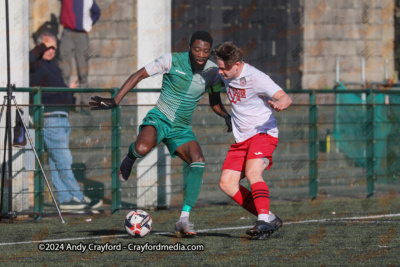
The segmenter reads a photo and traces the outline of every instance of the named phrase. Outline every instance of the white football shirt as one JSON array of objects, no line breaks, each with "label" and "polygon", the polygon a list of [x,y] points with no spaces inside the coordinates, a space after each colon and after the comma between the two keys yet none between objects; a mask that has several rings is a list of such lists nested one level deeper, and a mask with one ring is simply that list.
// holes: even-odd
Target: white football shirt
[{"label": "white football shirt", "polygon": [[278,91],[282,90],[269,76],[252,66],[244,62],[244,66],[239,77],[229,80],[225,80],[225,85],[228,97],[231,103],[232,113],[232,123],[234,136],[237,143],[244,141],[254,136],[259,133],[266,133],[274,137],[278,137],[278,131],[273,113],[273,109],[268,105],[268,100],[272,100],[273,95]]}]

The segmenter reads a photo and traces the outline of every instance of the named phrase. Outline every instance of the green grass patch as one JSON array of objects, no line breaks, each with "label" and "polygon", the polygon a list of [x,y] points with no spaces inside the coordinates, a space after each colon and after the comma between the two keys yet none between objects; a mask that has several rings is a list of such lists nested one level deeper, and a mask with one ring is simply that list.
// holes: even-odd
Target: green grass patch
[{"label": "green grass patch", "polygon": [[[113,216],[106,212],[93,215],[65,216],[66,224],[61,224],[58,217],[44,218],[39,221],[17,218],[13,224],[2,223],[0,239],[0,265],[19,264],[39,264],[69,266],[113,265],[118,266],[152,265],[159,266],[194,266],[215,265],[219,266],[238,265],[242,266],[259,265],[305,265],[309,266],[354,265],[397,265],[400,259],[400,217],[370,218],[400,213],[400,198],[389,195],[381,198],[367,199],[321,199],[312,202],[308,201],[274,202],[271,206],[271,210],[280,216],[285,222],[284,226],[267,240],[250,240],[245,234],[247,227],[251,227],[257,218],[235,205],[202,207],[193,209],[190,220],[195,223],[195,229],[200,230],[196,238],[179,238],[173,231],[173,227],[180,214],[179,210],[148,211],[153,219],[153,228],[151,234],[143,238],[130,238],[123,228],[125,215],[130,211],[125,210]],[[150,246],[160,244],[177,246],[186,245],[204,245],[204,251],[131,251],[127,248],[136,245],[146,245]],[[105,251],[89,250],[89,244],[93,248],[107,243],[116,246],[127,247],[119,251]],[[39,251],[40,242],[54,240],[52,245],[47,242],[47,247],[59,248],[59,251]],[[66,247],[73,245],[87,246],[86,252],[66,251]],[[368,216],[368,218],[347,220],[347,218]]]}]

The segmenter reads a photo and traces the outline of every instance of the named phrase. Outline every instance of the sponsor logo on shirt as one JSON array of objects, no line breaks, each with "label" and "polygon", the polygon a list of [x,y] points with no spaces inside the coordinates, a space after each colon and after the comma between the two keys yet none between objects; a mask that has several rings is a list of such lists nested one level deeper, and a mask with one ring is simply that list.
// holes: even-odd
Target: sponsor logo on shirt
[{"label": "sponsor logo on shirt", "polygon": [[244,89],[239,89],[231,87],[229,87],[229,89],[228,96],[231,102],[236,104],[237,102],[242,100],[242,98],[246,98],[246,90]]},{"label": "sponsor logo on shirt", "polygon": [[258,155],[264,154],[261,152],[256,152],[253,154]]},{"label": "sponsor logo on shirt", "polygon": [[175,71],[181,74],[185,75],[187,74],[183,72],[176,69],[175,70]]},{"label": "sponsor logo on shirt", "polygon": [[245,77],[241,77],[243,78],[240,78],[240,86],[245,86],[247,82],[246,81]]}]

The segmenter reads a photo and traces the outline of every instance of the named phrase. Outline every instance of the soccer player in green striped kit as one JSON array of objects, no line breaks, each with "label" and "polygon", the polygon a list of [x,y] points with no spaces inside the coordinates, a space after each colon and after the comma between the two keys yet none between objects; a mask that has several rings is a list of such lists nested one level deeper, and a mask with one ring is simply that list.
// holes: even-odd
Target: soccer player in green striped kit
[{"label": "soccer player in green striped kit", "polygon": [[[150,76],[163,75],[161,95],[155,107],[148,112],[139,128],[139,134],[135,142],[131,144],[127,155],[120,166],[119,177],[120,181],[126,181],[130,174],[135,160],[145,156],[162,141],[167,146],[172,157],[177,156],[190,165],[186,189],[184,193],[183,209],[180,217],[174,229],[184,235],[196,235],[193,224],[189,222],[189,214],[196,202],[200,191],[205,163],[202,151],[191,129],[190,123],[193,112],[205,91],[218,91],[221,86],[221,79],[216,64],[208,60],[213,42],[210,33],[203,31],[197,31],[190,38],[189,52],[175,53],[169,53],[151,62],[128,78],[114,98],[103,98],[96,96],[92,98],[91,106],[93,110],[114,108],[120,103],[124,96],[142,80]],[[227,112],[222,107],[217,114],[224,118],[231,132],[231,120]]]}]

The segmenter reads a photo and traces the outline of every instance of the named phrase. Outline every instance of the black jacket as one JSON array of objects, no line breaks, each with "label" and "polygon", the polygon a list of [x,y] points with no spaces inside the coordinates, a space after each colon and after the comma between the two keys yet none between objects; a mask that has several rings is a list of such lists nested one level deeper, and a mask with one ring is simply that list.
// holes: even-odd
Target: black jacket
[{"label": "black jacket", "polygon": [[[30,51],[29,56],[30,78],[30,87],[40,86],[41,87],[68,87],[65,83],[63,79],[60,71],[58,67],[53,60],[51,61],[44,60],[42,57],[43,54],[46,50],[46,46],[42,43]],[[45,112],[62,111],[69,112],[71,107],[74,103],[73,94],[64,92],[63,93],[53,92],[42,93],[42,102],[45,106]],[[31,94],[30,97],[31,104],[33,104],[33,94]],[[58,106],[46,106],[50,104],[51,105],[60,105]]]}]

